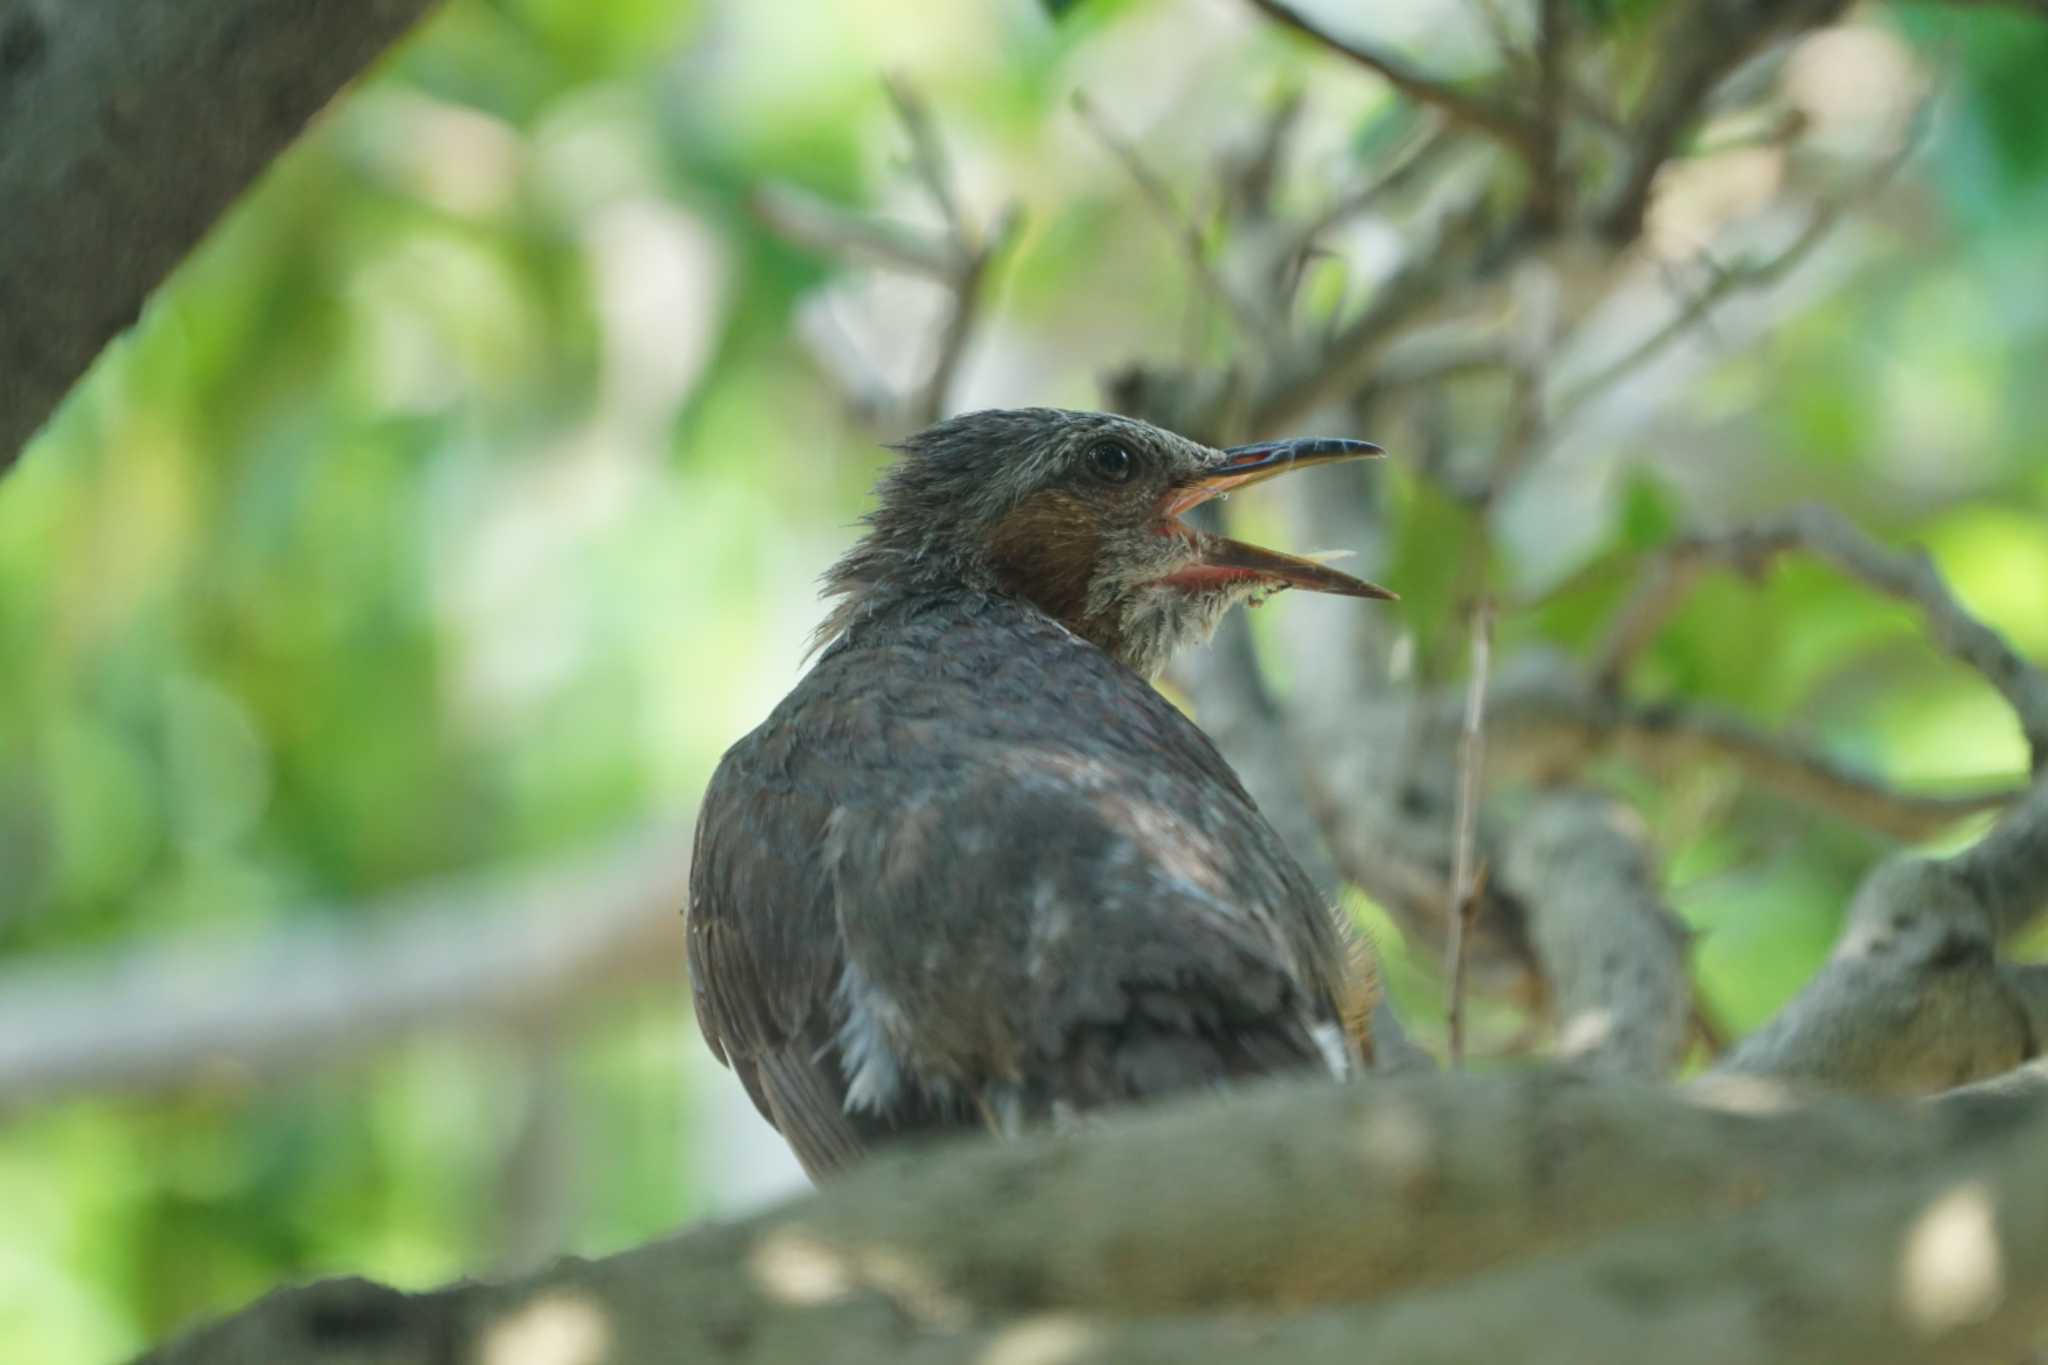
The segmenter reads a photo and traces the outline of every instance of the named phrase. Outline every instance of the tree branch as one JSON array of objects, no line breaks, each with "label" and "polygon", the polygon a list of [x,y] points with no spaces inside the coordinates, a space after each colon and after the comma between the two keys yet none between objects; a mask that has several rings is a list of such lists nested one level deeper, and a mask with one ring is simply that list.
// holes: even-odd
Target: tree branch
[{"label": "tree branch", "polygon": [[1699,120],[1715,87],[1747,58],[1771,42],[1830,21],[1846,7],[1846,0],[1693,0],[1676,8],[1641,105],[1631,120],[1633,134],[1619,188],[1599,219],[1603,236],[1617,246],[1633,242],[1641,232],[1657,174],[1672,157],[1683,135]]},{"label": "tree branch", "polygon": [[1492,1077],[1446,1076],[1345,1087],[1297,1083],[1126,1115],[1076,1137],[969,1143],[880,1159],[776,1211],[593,1262],[567,1261],[535,1277],[408,1296],[350,1281],[285,1292],[154,1353],[150,1362],[479,1359],[549,1335],[593,1342],[584,1357],[625,1365],[656,1361],[1223,1361],[1443,1361],[1487,1358],[1512,1339],[1518,1359],[1542,1361],[1962,1361],[2014,1350],[2048,1325],[2048,1110],[2034,1093],[1928,1106],[1792,1102],[1755,1083],[1699,1088],[1693,1097],[1554,1071]]},{"label": "tree branch", "polygon": [[1691,992],[1685,966],[1690,934],[1664,902],[1641,820],[1620,804],[1590,791],[1564,790],[1540,795],[1532,808],[1510,823],[1503,838],[1502,874],[1526,909],[1535,951],[1551,990],[1558,1031],[1557,1055],[1600,1070],[1652,1079],[1668,1074],[1682,1056],[1690,1035]]},{"label": "tree branch", "polygon": [[1952,859],[1900,858],[1880,865],[1858,890],[1839,944],[1821,972],[1784,1010],[1733,1049],[1716,1069],[1725,1073],[1766,1075],[1807,1085],[1889,1094],[1924,1094],[1997,1075],[2036,1057],[2048,1032],[2048,999],[2040,968],[2014,968],[1998,960],[1999,941],[2029,925],[2048,901],[2048,781],[2011,810],[1993,833]]},{"label": "tree branch", "polygon": [[1536,133],[1530,122],[1508,106],[1485,98],[1466,94],[1443,81],[1424,74],[1403,59],[1361,40],[1343,38],[1318,25],[1283,0],[1250,0],[1255,7],[1278,22],[1305,35],[1335,53],[1381,76],[1396,90],[1494,138],[1533,162],[1541,153]]},{"label": "tree branch", "polygon": [[2014,710],[2037,772],[2048,764],[2048,673],[2021,656],[2001,634],[1975,617],[1956,599],[1924,550],[1891,550],[1830,509],[1809,505],[1755,527],[1718,535],[1686,537],[1666,550],[1619,615],[1600,651],[1595,677],[1611,687],[1632,658],[1679,608],[1700,573],[1709,565],[1726,564],[1758,577],[1778,555],[1800,549],[1830,563],[1841,572],[1876,591],[1918,607],[1934,642],[1997,689]]},{"label": "tree branch", "polygon": [[200,5],[137,0],[0,0],[0,197],[10,226],[0,234],[0,475],[110,340],[133,323],[150,293],[235,199],[333,97],[430,8],[430,0],[363,0],[350,4],[281,5],[269,0],[226,0]]},{"label": "tree branch", "polygon": [[1755,784],[1781,796],[1904,841],[1932,838],[1966,817],[2004,808],[2024,791],[2016,786],[1999,786],[1955,793],[1903,792],[1841,761],[1703,704],[1632,704],[1599,695],[1575,679],[1525,675],[1502,689],[1494,704],[1492,722],[1503,769],[1546,777],[1575,773],[1601,752],[1611,752],[1650,772],[1674,772],[1706,759],[1736,764]]},{"label": "tree branch", "polygon": [[681,978],[681,907],[686,897],[689,824],[656,828],[607,852],[519,876],[500,875],[397,897],[387,903],[301,919],[288,929],[241,941],[193,940],[24,964],[0,977],[0,1110],[82,1092],[159,1091],[206,1083],[247,1083],[357,1054],[424,1027],[474,1019],[527,1020],[546,1017],[590,995],[638,981]]}]

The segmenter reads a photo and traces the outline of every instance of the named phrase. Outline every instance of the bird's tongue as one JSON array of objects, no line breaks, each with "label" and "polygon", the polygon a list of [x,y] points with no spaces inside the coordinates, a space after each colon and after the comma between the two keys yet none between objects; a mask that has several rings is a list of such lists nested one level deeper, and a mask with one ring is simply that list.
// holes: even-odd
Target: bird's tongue
[{"label": "bird's tongue", "polygon": [[1217,536],[1202,536],[1200,558],[1164,579],[1164,584],[1186,591],[1206,591],[1247,583],[1258,583],[1277,589],[1287,587],[1362,598],[1398,600],[1396,592],[1339,571],[1311,559],[1295,556]]}]

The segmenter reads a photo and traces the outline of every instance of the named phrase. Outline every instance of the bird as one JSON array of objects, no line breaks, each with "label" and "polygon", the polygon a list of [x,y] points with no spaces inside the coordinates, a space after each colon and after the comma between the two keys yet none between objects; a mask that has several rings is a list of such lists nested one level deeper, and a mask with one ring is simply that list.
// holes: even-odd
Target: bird
[{"label": "bird", "polygon": [[863,536],[827,571],[812,664],[764,721],[725,752],[700,803],[685,911],[689,982],[700,1033],[817,1182],[890,1145],[986,1130],[1005,1135],[1076,1126],[1108,1110],[1294,1071],[1349,1076],[1371,1064],[1372,949],[1317,889],[1210,739],[1153,684],[1177,649],[1207,639],[1227,610],[1289,588],[1377,600],[1396,594],[1316,561],[1246,544],[1190,525],[1183,516],[1205,501],[1284,472],[1383,453],[1369,442],[1312,437],[1216,449],[1128,416],[1043,407],[967,412],[909,436],[878,480]]}]

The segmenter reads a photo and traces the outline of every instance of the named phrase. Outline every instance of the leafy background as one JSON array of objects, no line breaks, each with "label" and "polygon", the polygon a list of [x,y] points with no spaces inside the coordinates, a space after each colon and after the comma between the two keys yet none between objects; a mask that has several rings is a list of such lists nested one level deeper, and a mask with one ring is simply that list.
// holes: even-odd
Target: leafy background
[{"label": "leafy background", "polygon": [[[478,868],[534,866],[689,809],[719,753],[787,688],[815,613],[813,579],[845,540],[881,454],[824,383],[805,338],[853,335],[883,374],[914,373],[935,303],[909,283],[861,281],[760,231],[748,196],[770,179],[915,218],[878,73],[905,72],[937,111],[978,210],[1017,196],[1027,218],[955,404],[1092,403],[1098,374],[1126,358],[1201,348],[1176,247],[1066,103],[1081,88],[1182,176],[1283,88],[1305,87],[1336,148],[1381,137],[1397,106],[1221,0],[1091,0],[1055,22],[1026,0],[945,7],[881,0],[810,6],[651,0],[455,0],[274,167],[99,366],[0,490],[0,974],[38,957],[361,917],[379,895]],[[672,985],[607,995],[543,1040],[478,1030],[428,1034],[351,1064],[260,1087],[228,1076],[167,1098],[73,1101],[0,1115],[0,1359],[107,1360],[284,1280],[343,1270],[414,1285],[501,1265],[536,1105],[562,1125],[563,1248],[600,1254],[777,1189],[789,1169],[691,1035],[678,972]],[[1756,344],[1732,351],[1653,420],[1540,488],[1592,508],[1585,533],[1509,555],[1505,578],[1536,605],[1503,622],[1509,645],[1585,649],[1640,551],[1680,527],[1820,497],[1884,536],[1924,541],[1965,600],[2037,658],[2048,653],[2048,273],[2048,126],[2038,115],[2048,27],[1994,6],[1862,11],[1852,22],[1938,68],[1945,88],[1906,210],[1871,217],[1828,281]],[[2022,746],[1997,699],[1923,645],[1908,617],[1817,568],[1787,567],[1762,585],[1712,580],[1658,641],[1638,678],[1648,694],[1707,698],[1918,786],[2018,772]],[[1813,970],[1876,840],[1748,795],[1734,773],[1707,768],[1639,797],[1655,828],[1707,1002],[1735,1029],[1755,1024]],[[1424,655],[1458,657],[1448,545],[1461,515],[1396,458],[1384,472],[1402,534],[1382,570]],[[1444,70],[1485,62],[1468,15],[1422,5],[1391,34]],[[1433,982],[1390,942],[1394,984],[1416,1018],[1432,1015]],[[1649,23],[1652,4],[1588,5],[1594,23]],[[864,335],[862,307],[898,321]]]}]

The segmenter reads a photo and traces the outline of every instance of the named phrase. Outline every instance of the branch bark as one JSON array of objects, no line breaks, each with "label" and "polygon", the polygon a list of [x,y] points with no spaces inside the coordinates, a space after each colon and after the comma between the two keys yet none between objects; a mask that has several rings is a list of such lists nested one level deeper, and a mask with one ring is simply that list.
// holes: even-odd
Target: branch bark
[{"label": "branch bark", "polygon": [[1999,960],[1999,942],[2027,927],[2048,903],[2048,781],[2012,810],[1993,833],[1952,858],[1901,857],[1879,866],[1858,891],[1839,945],[1822,971],[1783,1011],[1733,1049],[1716,1070],[1732,1074],[1760,1074],[1804,1084],[1876,1093],[1920,1094],[1995,1076],[2034,1058],[2048,1034],[2048,986],[2041,967],[2017,966]]},{"label": "branch bark", "polygon": [[328,102],[431,7],[431,0],[223,0],[201,5],[152,0],[0,0],[0,204],[6,205],[7,229],[0,232],[0,475],[106,345],[136,319],[146,298],[221,214]]},{"label": "branch bark", "polygon": [[1534,1072],[1486,1078],[1446,1076],[1345,1087],[1297,1083],[1126,1116],[1077,1137],[970,1143],[882,1159],[764,1216],[516,1280],[406,1296],[353,1280],[285,1292],[153,1353],[148,1362],[476,1360],[553,1340],[560,1359],[752,1361],[1228,1360],[1440,1362],[1492,1358],[1510,1341],[1519,1360],[1973,1360],[2022,1348],[2048,1328],[2048,1102],[2037,1091],[1931,1106],[1792,1101],[1751,1084],[1683,1097],[1661,1088]]}]

